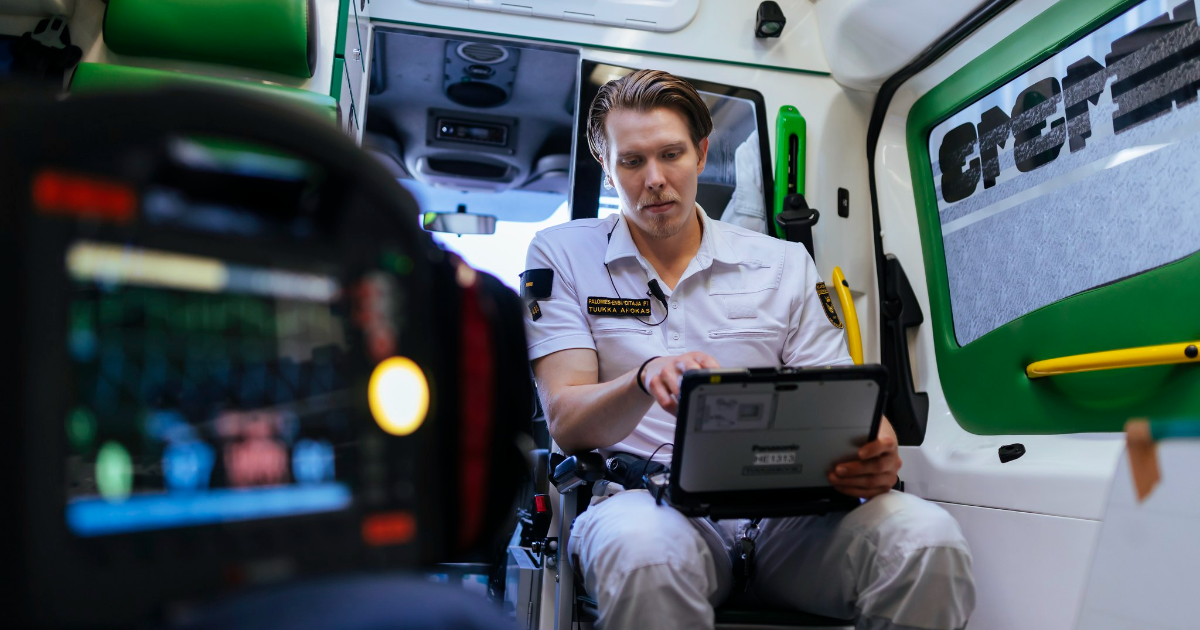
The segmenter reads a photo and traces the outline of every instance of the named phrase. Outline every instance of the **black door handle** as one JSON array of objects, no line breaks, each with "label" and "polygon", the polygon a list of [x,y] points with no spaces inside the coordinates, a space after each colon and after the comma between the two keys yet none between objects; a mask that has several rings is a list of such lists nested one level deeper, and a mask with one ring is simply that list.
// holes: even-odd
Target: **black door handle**
[{"label": "black door handle", "polygon": [[907,330],[923,323],[923,315],[915,294],[899,261],[893,254],[887,254],[885,258],[881,337],[881,360],[891,376],[887,383],[887,399],[885,405],[885,413],[895,430],[900,445],[920,445],[924,439],[928,417],[928,393],[916,392],[911,367]]}]

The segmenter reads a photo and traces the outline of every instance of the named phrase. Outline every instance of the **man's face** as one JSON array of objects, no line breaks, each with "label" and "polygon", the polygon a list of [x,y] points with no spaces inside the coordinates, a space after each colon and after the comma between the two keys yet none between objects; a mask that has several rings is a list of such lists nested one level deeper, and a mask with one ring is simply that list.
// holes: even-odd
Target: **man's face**
[{"label": "man's face", "polygon": [[698,177],[705,167],[708,139],[701,140],[698,148],[692,143],[686,121],[680,113],[668,108],[658,108],[645,112],[621,109],[610,112],[606,120],[607,154],[604,166],[617,191],[625,217],[652,238],[666,239],[678,234],[695,215],[695,200]]}]

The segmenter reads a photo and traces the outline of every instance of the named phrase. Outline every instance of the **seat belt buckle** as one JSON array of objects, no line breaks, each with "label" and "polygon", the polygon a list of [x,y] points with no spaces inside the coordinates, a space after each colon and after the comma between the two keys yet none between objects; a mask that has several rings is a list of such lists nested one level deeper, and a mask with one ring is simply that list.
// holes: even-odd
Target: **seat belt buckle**
[{"label": "seat belt buckle", "polygon": [[553,510],[549,495],[545,494],[534,494],[530,512],[532,524],[531,533],[531,538],[535,540],[540,540],[546,538],[553,516]]},{"label": "seat belt buckle", "polygon": [[33,31],[24,33],[12,47],[13,67],[13,75],[45,83],[57,90],[62,90],[66,72],[78,64],[82,58],[82,49],[71,44],[67,18],[58,15],[39,21]]},{"label": "seat belt buckle", "polygon": [[814,208],[810,208],[802,193],[793,193],[786,196],[783,203],[783,208],[775,217],[775,221],[783,230],[786,240],[790,242],[803,244],[815,261],[815,252],[813,246],[812,228],[816,225],[820,217],[819,211]]},{"label": "seat belt buckle", "polygon": [[31,38],[42,45],[49,48],[65,49],[68,46],[66,42],[68,38],[63,36],[67,29],[67,19],[61,15],[56,15],[41,21],[31,34]]},{"label": "seat belt buckle", "polygon": [[803,194],[799,193],[793,193],[786,196],[783,205],[783,210],[776,215],[775,219],[778,224],[785,229],[791,228],[798,229],[811,228],[819,221],[820,213],[816,208],[810,208]]}]

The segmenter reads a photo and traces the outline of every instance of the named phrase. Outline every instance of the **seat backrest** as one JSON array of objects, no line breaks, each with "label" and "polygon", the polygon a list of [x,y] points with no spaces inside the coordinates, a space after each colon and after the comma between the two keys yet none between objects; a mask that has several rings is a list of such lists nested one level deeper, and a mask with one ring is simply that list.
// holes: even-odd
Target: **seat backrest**
[{"label": "seat backrest", "polygon": [[109,49],[121,54],[221,64],[270,71],[303,78],[313,77],[317,62],[317,37],[315,0],[261,0],[230,2],[214,2],[210,0],[109,0],[104,26],[104,40]]},{"label": "seat backrest", "polygon": [[87,93],[128,90],[144,90],[162,87],[215,87],[249,91],[268,98],[296,104],[336,123],[337,117],[337,103],[331,96],[306,90],[268,84],[218,78],[172,71],[86,62],[78,65],[70,85],[70,91],[74,93]]}]

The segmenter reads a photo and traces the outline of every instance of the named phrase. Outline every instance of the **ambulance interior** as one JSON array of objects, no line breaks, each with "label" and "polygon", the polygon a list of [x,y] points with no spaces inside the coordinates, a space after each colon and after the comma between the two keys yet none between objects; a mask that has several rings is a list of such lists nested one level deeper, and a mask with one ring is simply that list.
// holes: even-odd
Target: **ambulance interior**
[{"label": "ambulance interior", "polygon": [[[27,375],[5,385],[22,454],[6,463],[15,519],[12,620],[21,627],[288,624],[359,627],[338,599],[352,592],[403,593],[379,614],[490,606],[514,628],[592,628],[596,608],[559,544],[584,503],[579,485],[556,478],[557,456],[529,379],[518,294],[528,243],[538,229],[621,211],[586,143],[587,106],[601,84],[640,68],[662,69],[692,81],[711,109],[715,126],[697,200],[711,218],[807,244],[823,280],[844,279],[834,304],[861,361],[889,369],[886,411],[901,441],[903,490],[938,504],[956,519],[970,544],[978,598],[969,630],[1193,628],[1200,487],[1190,467],[1200,460],[1200,346],[1196,123],[1200,32],[1193,0],[987,0],[982,2],[787,0],[767,3],[714,0],[249,0],[238,5],[206,0],[0,0],[0,106],[45,127],[0,118],[3,196],[16,200],[0,235],[21,304],[5,321],[3,352]],[[188,333],[199,348],[215,339],[202,325],[153,331],[143,343],[103,334],[106,312],[144,312],[146,328],[163,304],[206,305],[229,292],[228,312],[266,322],[259,332],[300,325],[301,337],[262,346],[246,323],[219,343],[250,356],[268,347],[270,384],[303,372],[305,392],[196,402],[133,389],[105,412],[105,379],[148,379],[155,338]],[[730,607],[716,611],[719,628],[854,627],[854,620]],[[403,380],[416,421],[388,425],[375,376]],[[316,594],[304,585],[349,574],[368,578]],[[463,587],[463,600],[427,593],[429,579]],[[217,268],[226,280],[217,290],[194,279]],[[285,599],[222,600],[276,588]],[[241,358],[232,372],[249,383],[256,363]],[[189,374],[189,358],[163,372]]]}]

